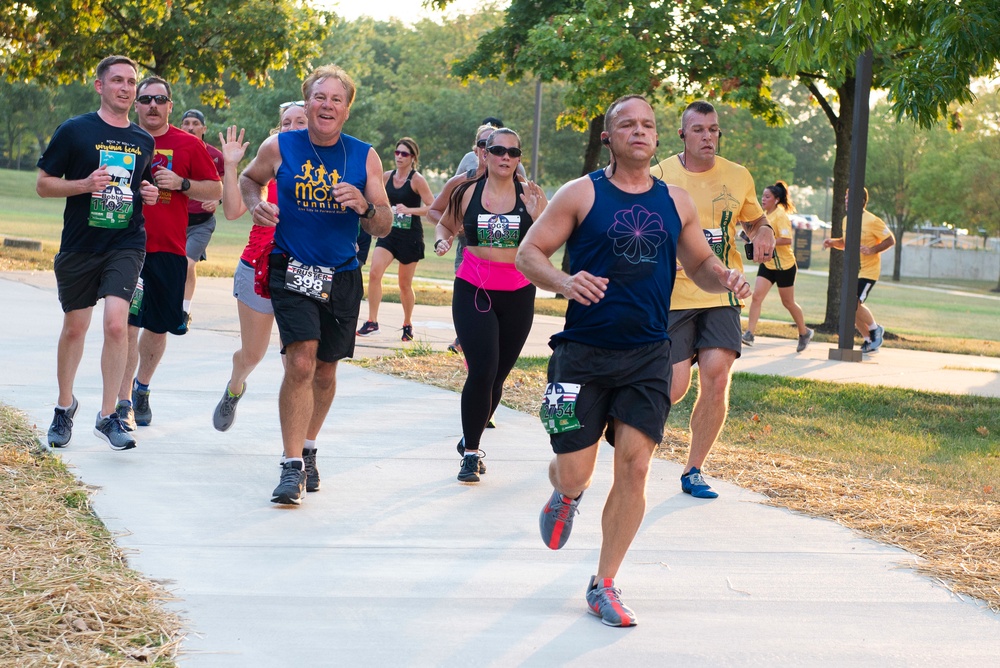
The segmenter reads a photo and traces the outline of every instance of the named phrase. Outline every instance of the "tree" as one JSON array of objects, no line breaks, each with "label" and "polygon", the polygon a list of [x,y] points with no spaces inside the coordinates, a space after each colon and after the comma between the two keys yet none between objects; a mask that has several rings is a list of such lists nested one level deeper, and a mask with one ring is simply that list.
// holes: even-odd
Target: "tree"
[{"label": "tree", "polygon": [[[909,117],[922,127],[929,127],[950,115],[950,105],[972,101],[972,80],[995,70],[1000,54],[1000,19],[995,0],[968,0],[961,3],[948,3],[931,0],[779,0],[774,8],[773,33],[781,38],[771,65],[777,72],[797,76],[813,92],[834,128],[837,139],[835,155],[832,222],[834,236],[841,235],[849,166],[854,95],[854,59],[870,47],[875,52],[873,88],[886,88],[895,118]],[[842,254],[831,255],[826,318],[822,326],[830,329],[838,324],[843,262]],[[822,80],[836,90],[840,105],[838,114],[815,83]]]},{"label": "tree", "polygon": [[[985,248],[988,236],[1000,237],[1000,220],[995,213],[1000,207],[1000,88],[982,89],[978,101],[962,107],[956,112],[955,130],[949,131],[939,129],[929,134],[919,167],[913,177],[915,206],[925,218],[941,224],[948,223],[960,228],[967,228],[971,234],[982,233]],[[996,290],[1000,293],[1000,277]]]},{"label": "tree", "polygon": [[219,105],[225,102],[222,80],[242,76],[255,85],[266,83],[269,71],[290,65],[305,68],[326,31],[327,15],[298,0],[177,0],[165,3],[144,3],[133,0],[25,0],[0,7],[0,40],[6,46],[0,53],[0,65],[9,81],[35,80],[42,83],[67,82],[86,78],[98,61],[112,53],[124,53],[135,59],[144,69],[174,82],[183,78],[195,85],[204,86],[203,99]]},{"label": "tree", "polygon": [[[810,91],[835,133],[833,208],[834,234],[839,233],[847,184],[853,119],[855,58],[871,45],[875,52],[875,87],[887,89],[897,115],[909,115],[925,126],[944,116],[952,102],[972,99],[968,88],[973,77],[992,71],[1000,54],[1000,13],[995,11],[995,0],[971,0],[948,4],[933,0],[781,0],[776,3],[746,0],[723,3],[705,0],[679,0],[673,3],[636,3],[625,0],[514,0],[506,14],[504,26],[486,35],[473,57],[459,64],[457,72],[465,76],[507,76],[514,79],[531,72],[545,80],[558,79],[571,83],[570,114],[597,113],[614,97],[625,92],[650,94],[661,100],[696,95],[743,105],[770,122],[781,123],[781,114],[769,88],[774,77],[787,76],[799,80]],[[838,320],[842,259],[836,254],[831,260],[825,328],[834,328]],[[591,166],[597,116],[590,117],[591,138],[584,168]],[[438,7],[451,0],[431,0]]]}]

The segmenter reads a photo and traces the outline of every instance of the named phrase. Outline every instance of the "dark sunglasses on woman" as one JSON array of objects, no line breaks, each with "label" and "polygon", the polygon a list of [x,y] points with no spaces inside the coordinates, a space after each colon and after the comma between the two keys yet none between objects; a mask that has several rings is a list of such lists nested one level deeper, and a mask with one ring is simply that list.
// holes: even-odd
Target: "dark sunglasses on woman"
[{"label": "dark sunglasses on woman", "polygon": [[506,154],[513,158],[519,158],[522,154],[521,149],[516,147],[507,147],[499,145],[496,145],[485,148],[492,155],[500,157]]},{"label": "dark sunglasses on woman", "polygon": [[403,151],[398,150],[394,151],[395,156],[400,157],[409,157],[413,155],[414,154],[404,151]]}]

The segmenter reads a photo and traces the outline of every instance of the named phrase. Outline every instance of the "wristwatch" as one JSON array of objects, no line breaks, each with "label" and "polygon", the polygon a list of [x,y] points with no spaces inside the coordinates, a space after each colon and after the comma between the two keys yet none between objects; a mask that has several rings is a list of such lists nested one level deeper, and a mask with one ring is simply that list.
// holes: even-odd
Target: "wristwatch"
[{"label": "wristwatch", "polygon": [[180,192],[185,192],[190,189],[191,184],[190,183],[189,179],[183,177],[182,182],[180,189]]},{"label": "wristwatch", "polygon": [[376,213],[376,209],[375,205],[368,201],[368,207],[366,211],[360,216],[366,219],[370,219],[374,217]]}]

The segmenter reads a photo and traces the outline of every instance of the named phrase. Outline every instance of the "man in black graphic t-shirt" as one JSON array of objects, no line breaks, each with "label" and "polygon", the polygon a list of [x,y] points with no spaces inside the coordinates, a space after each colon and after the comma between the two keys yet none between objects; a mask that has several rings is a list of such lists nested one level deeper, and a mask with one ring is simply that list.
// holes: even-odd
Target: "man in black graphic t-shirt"
[{"label": "man in black graphic t-shirt", "polygon": [[60,250],[54,264],[60,302],[65,316],[58,344],[57,371],[59,395],[48,437],[49,446],[66,447],[72,436],[72,424],[79,404],[73,394],[73,383],[83,352],[85,338],[97,300],[104,297],[102,370],[103,392],[94,432],[116,450],[134,449],[136,441],[126,432],[116,411],[117,390],[125,370],[127,347],[127,318],[131,300],[142,296],[135,288],[144,257],[145,235],[142,207],[155,202],[159,191],[151,182],[150,164],[155,150],[152,136],[129,121],[128,115],[136,95],[138,64],[124,56],[109,56],[98,64],[94,86],[101,99],[100,110],[69,119],[59,126],[38,162],[36,190],[40,197],[66,198]]}]

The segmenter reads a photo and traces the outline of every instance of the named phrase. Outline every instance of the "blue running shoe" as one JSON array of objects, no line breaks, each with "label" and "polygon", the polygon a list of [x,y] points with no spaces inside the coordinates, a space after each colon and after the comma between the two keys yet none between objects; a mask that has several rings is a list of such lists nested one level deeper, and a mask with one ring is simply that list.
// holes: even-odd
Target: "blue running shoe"
[{"label": "blue running shoe", "polygon": [[633,611],[622,603],[620,590],[614,586],[614,581],[610,578],[599,579],[593,575],[586,594],[586,598],[590,613],[601,618],[602,622],[606,625],[616,627],[629,627],[637,624],[636,616]]},{"label": "blue running shoe", "polygon": [[566,497],[555,489],[552,495],[542,510],[540,516],[540,532],[544,542],[550,549],[557,550],[564,546],[570,535],[575,514],[578,514],[578,506],[583,494],[575,500]]},{"label": "blue running shoe", "polygon": [[47,439],[50,447],[66,447],[71,440],[72,436],[73,419],[77,410],[79,405],[75,396],[73,396],[70,407],[66,409],[55,408],[53,420],[47,434]]},{"label": "blue running shoe", "polygon": [[303,463],[287,461],[281,465],[282,471],[278,486],[273,490],[271,502],[284,505],[299,505],[306,491],[307,475]]},{"label": "blue running shoe", "polygon": [[876,329],[870,332],[871,336],[871,342],[867,353],[876,353],[883,343],[884,329],[882,326],[877,326]]},{"label": "blue running shoe", "polygon": [[703,476],[698,468],[693,468],[681,476],[681,486],[683,492],[691,495],[696,498],[709,499],[717,498],[718,494],[706,483]]}]

